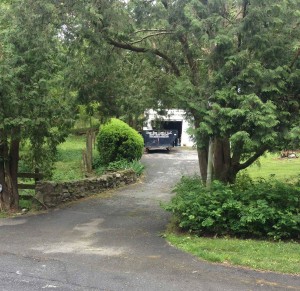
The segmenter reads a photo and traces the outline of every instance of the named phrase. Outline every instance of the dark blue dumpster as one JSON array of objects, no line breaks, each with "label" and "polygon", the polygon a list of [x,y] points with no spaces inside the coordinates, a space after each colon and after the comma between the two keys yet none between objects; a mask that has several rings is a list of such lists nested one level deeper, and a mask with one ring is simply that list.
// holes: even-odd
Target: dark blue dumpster
[{"label": "dark blue dumpster", "polygon": [[144,145],[147,151],[149,150],[162,149],[170,150],[170,148],[174,147],[177,141],[178,137],[178,131],[176,130],[145,130],[141,132],[144,139]]}]

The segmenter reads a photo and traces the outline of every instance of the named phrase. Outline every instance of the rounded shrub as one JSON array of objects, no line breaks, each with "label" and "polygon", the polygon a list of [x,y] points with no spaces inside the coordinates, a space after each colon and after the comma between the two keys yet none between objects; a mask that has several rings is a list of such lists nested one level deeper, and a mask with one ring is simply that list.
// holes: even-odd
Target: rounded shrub
[{"label": "rounded shrub", "polygon": [[97,137],[97,148],[99,152],[100,160],[102,165],[108,165],[109,163],[118,161],[125,160],[130,162],[134,160],[139,160],[141,157],[143,152],[144,142],[142,137],[139,133],[124,122],[115,118],[111,118],[109,122],[102,126]]}]

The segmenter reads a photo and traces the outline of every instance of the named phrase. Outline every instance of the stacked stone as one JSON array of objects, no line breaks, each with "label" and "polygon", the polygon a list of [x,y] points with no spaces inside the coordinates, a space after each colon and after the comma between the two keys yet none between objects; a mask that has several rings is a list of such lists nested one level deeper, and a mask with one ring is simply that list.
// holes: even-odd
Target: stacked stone
[{"label": "stacked stone", "polygon": [[58,206],[60,204],[80,199],[91,195],[96,194],[115,188],[123,186],[134,183],[138,180],[136,174],[133,170],[127,170],[114,173],[110,173],[103,175],[99,177],[88,178],[76,181],[62,182],[61,183],[48,181],[41,181],[37,183],[36,188],[36,199],[46,206],[50,208]]}]

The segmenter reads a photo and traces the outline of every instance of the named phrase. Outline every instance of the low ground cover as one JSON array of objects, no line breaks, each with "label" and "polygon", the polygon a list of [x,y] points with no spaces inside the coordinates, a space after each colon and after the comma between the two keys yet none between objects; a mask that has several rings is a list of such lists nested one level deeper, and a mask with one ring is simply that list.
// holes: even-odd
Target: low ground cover
[{"label": "low ground cover", "polygon": [[8,215],[8,213],[4,212],[0,212],[0,218],[6,218]]},{"label": "low ground cover", "polygon": [[176,194],[169,203],[165,204],[164,208],[173,214],[180,228],[187,231],[200,235],[216,235],[220,236],[227,235],[243,238],[253,238],[278,240],[283,239],[291,239],[300,240],[300,188],[296,185],[272,179],[267,180],[253,181],[246,176],[241,176],[234,185],[225,185],[220,182],[216,181],[208,188],[203,185],[199,177],[183,177],[174,190]]},{"label": "low ground cover", "polygon": [[[294,274],[300,275],[300,198],[299,177],[298,173],[300,163],[300,159],[281,159],[276,155],[268,154],[260,160],[260,165],[252,165],[240,178],[240,182],[235,186],[237,191],[229,187],[224,187],[219,184],[215,185],[215,194],[203,193],[201,186],[191,178],[180,182],[177,186],[175,198],[173,198],[173,205],[165,206],[176,216],[166,235],[167,240],[173,245],[200,258],[210,261],[248,267],[255,269]],[[202,201],[199,197],[204,196]]]}]

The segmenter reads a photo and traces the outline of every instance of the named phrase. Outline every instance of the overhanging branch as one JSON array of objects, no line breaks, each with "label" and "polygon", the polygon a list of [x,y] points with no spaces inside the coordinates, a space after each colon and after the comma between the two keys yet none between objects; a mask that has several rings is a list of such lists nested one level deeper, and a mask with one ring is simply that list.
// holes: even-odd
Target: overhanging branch
[{"label": "overhanging branch", "polygon": [[151,53],[160,57],[166,61],[171,67],[173,71],[176,76],[181,76],[180,71],[176,64],[175,64],[173,60],[164,53],[158,50],[159,49],[154,49],[142,47],[133,46],[132,44],[124,43],[117,41],[108,37],[106,37],[107,42],[112,45],[119,48],[123,49],[128,50],[139,53]]}]

